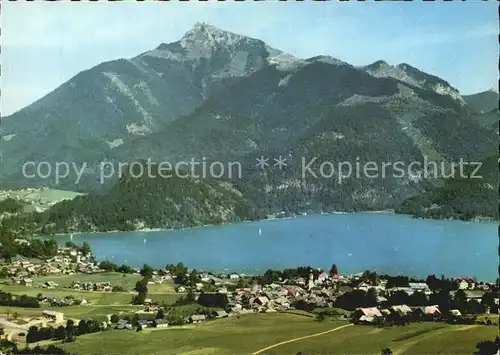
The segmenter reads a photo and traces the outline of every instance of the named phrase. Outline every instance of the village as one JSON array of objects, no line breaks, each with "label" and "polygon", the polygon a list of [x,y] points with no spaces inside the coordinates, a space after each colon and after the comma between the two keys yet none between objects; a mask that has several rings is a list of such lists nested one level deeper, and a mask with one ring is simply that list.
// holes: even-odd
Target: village
[{"label": "village", "polygon": [[[448,278],[431,276],[424,280],[399,276],[379,275],[369,271],[348,275],[339,273],[335,264],[329,271],[305,267],[280,271],[270,269],[262,275],[249,275],[238,273],[220,274],[189,269],[181,263],[158,269],[145,265],[141,268],[132,268],[125,265],[118,266],[108,261],[97,262],[91,252],[74,244],[58,248],[56,255],[45,260],[18,256],[2,264],[5,288],[14,287],[15,294],[1,292],[0,306],[7,306],[11,316],[0,317],[3,339],[7,341],[20,341],[24,336],[31,341],[58,339],[74,339],[75,335],[104,330],[137,331],[149,328],[156,329],[202,323],[224,318],[239,317],[250,314],[307,312],[320,322],[327,318],[358,325],[386,326],[401,325],[424,321],[457,324],[498,325],[498,287],[497,283],[477,281],[474,277]],[[124,310],[106,314],[102,317],[75,316],[75,310],[109,307],[97,298],[108,293]],[[26,319],[21,327],[11,315],[24,310],[17,307],[26,307],[39,314]],[[91,324],[77,331],[68,331],[69,324]],[[122,283],[131,278],[129,287]],[[163,295],[155,290],[167,290]]]}]

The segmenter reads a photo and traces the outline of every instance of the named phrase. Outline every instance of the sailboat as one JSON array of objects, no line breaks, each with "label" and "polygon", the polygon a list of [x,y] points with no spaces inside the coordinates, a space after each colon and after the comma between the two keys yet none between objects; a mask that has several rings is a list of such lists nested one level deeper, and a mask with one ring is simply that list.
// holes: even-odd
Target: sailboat
[{"label": "sailboat", "polygon": [[72,242],[73,238],[73,234],[70,235],[70,239]]},{"label": "sailboat", "polygon": [[146,244],[146,238],[144,238],[144,244]]},{"label": "sailboat", "polygon": [[262,231],[259,227],[259,236],[261,236],[262,235]]}]

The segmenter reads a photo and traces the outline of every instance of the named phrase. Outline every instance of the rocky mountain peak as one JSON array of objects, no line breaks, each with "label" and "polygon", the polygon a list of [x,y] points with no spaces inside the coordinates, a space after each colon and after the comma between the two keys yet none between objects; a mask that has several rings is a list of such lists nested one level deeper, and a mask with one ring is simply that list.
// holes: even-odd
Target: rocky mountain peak
[{"label": "rocky mountain peak", "polygon": [[433,75],[426,73],[406,63],[401,63],[395,66],[390,65],[383,61],[378,61],[363,68],[364,70],[371,75],[377,77],[390,77],[422,89],[431,90],[441,95],[446,95],[451,97],[462,105],[466,105],[465,101],[457,89],[451,86],[449,83],[442,79]]},{"label": "rocky mountain peak", "polygon": [[260,46],[264,45],[262,41],[223,30],[209,24],[200,22],[197,22],[191,29],[184,34],[180,41],[180,45],[187,50],[195,49],[203,53],[207,54],[218,48],[223,48],[229,50],[233,49],[241,44],[254,45]]}]

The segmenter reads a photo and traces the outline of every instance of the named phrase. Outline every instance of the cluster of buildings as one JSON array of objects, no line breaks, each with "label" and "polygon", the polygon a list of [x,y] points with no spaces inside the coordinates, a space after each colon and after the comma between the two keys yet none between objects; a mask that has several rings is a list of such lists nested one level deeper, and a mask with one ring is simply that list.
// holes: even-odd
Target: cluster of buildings
[{"label": "cluster of buildings", "polygon": [[72,296],[66,296],[62,298],[58,298],[49,296],[44,296],[42,295],[41,297],[37,297],[37,299],[40,303],[41,305],[45,305],[53,307],[60,307],[80,305],[86,305],[90,304],[90,301],[85,298],[76,298]]},{"label": "cluster of buildings", "polygon": [[112,290],[112,284],[109,282],[81,282],[73,281],[70,286],[70,288],[75,290],[78,291],[90,291],[111,292]]},{"label": "cluster of buildings", "polygon": [[[298,278],[276,282],[265,286],[256,285],[246,288],[237,288],[229,293],[227,286],[227,279],[233,284],[243,276],[234,274],[216,277],[204,274],[200,275],[200,283],[195,284],[195,289],[201,289],[204,282],[213,282],[219,286],[217,292],[226,294],[229,300],[228,309],[228,316],[246,313],[284,311],[296,307],[298,302],[302,302],[311,308],[330,308],[334,307],[336,299],[344,293],[342,286],[348,286],[348,289],[367,291],[373,288],[376,292],[379,308],[361,308],[352,314],[355,321],[369,323],[387,318],[392,319],[399,315],[411,316],[415,319],[435,319],[446,315],[442,315],[438,306],[424,306],[410,307],[406,305],[397,305],[386,308],[382,307],[395,292],[403,292],[410,296],[416,293],[420,293],[428,297],[434,293],[426,282],[409,282],[406,287],[388,286],[388,281],[383,279],[372,282],[363,281],[362,273],[350,276],[332,275],[322,271],[316,278],[311,274],[308,279]],[[475,278],[461,278],[453,281],[459,282],[459,289],[465,290],[467,300],[480,300],[491,285],[476,282]],[[451,310],[453,316],[461,316],[460,310]],[[498,297],[494,300],[498,305]],[[201,318],[195,322],[206,320]],[[186,289],[182,287],[181,293]]]},{"label": "cluster of buildings", "polygon": [[[396,305],[386,308],[371,307],[367,308],[359,308],[354,311],[351,316],[352,321],[357,324],[371,324],[388,323],[392,322],[397,323],[402,323],[412,321],[418,321],[425,320],[434,321],[443,319],[443,315],[437,305],[410,307],[406,305]],[[460,312],[457,310],[452,310],[456,316],[461,316]]]},{"label": "cluster of buildings", "polygon": [[[33,282],[32,278],[35,277],[53,275],[72,275],[76,273],[97,273],[105,271],[99,268],[98,264],[92,261],[92,256],[85,256],[82,251],[73,248],[59,248],[57,255],[52,258],[46,260],[34,259],[29,259],[19,255],[13,258],[11,263],[3,266],[7,269],[7,276],[11,278],[11,282],[27,286],[32,286]],[[29,243],[29,241],[20,238],[17,243]]]}]

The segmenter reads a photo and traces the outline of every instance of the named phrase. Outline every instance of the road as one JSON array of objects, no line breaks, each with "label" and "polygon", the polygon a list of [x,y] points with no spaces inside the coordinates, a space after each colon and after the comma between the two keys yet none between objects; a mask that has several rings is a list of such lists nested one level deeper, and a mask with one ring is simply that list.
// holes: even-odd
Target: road
[{"label": "road", "polygon": [[252,355],[257,355],[274,348],[283,345],[302,340],[310,338],[319,336],[333,332],[340,330],[347,327],[353,326],[353,324],[347,324],[349,325],[345,325],[328,330],[323,332],[317,333],[310,335],[296,338],[281,342],[267,347],[259,350],[253,353]]}]

